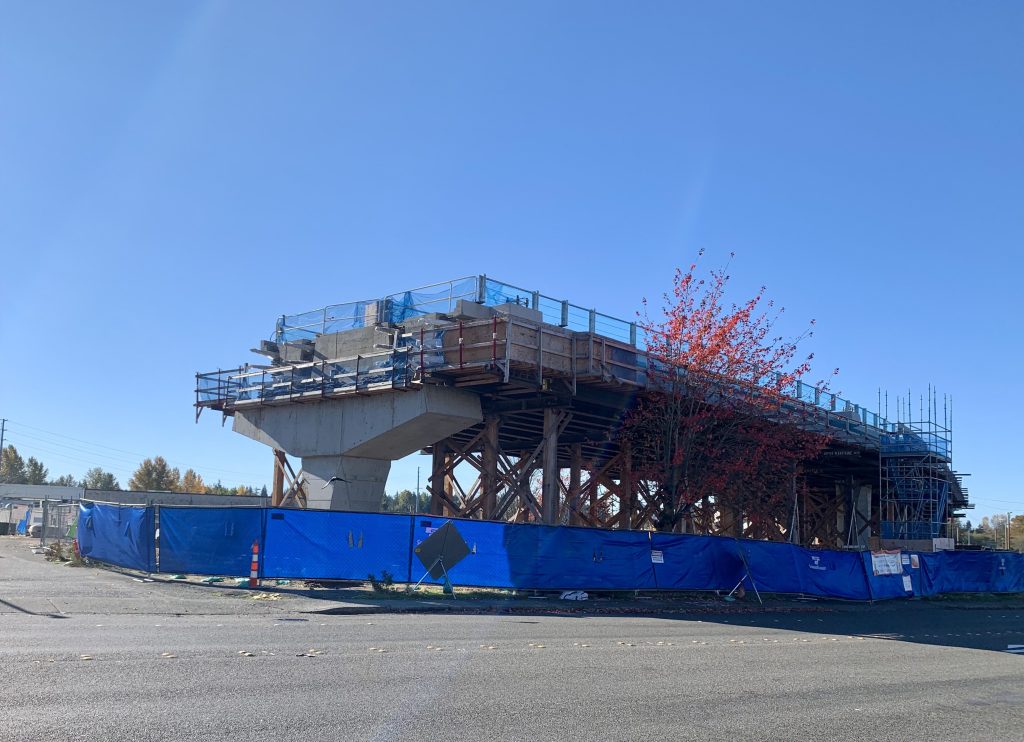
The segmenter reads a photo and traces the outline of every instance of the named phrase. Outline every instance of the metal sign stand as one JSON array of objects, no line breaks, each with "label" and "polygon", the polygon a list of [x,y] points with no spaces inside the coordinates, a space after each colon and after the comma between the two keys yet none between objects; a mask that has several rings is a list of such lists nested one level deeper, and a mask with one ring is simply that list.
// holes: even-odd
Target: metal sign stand
[{"label": "metal sign stand", "polygon": [[417,591],[423,582],[435,567],[440,566],[445,579],[444,586],[451,595],[455,600],[455,594],[454,587],[450,580],[449,576],[442,557],[438,557],[433,564],[428,567],[426,571],[420,579],[411,590]]},{"label": "metal sign stand", "polygon": [[731,591],[727,594],[726,599],[731,599],[733,595],[741,586],[745,578],[749,579],[760,605],[763,607],[763,601],[760,595],[754,579],[752,575],[745,554],[737,539],[737,549],[744,566],[745,574]]}]

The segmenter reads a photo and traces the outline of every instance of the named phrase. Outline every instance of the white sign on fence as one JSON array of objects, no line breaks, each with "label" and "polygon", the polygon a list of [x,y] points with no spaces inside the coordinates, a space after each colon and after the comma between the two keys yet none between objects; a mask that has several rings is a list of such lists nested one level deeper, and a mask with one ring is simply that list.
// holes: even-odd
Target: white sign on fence
[{"label": "white sign on fence", "polygon": [[902,565],[899,551],[895,551],[889,552],[883,551],[881,552],[872,552],[872,568],[874,576],[887,575],[898,575],[902,574]]}]

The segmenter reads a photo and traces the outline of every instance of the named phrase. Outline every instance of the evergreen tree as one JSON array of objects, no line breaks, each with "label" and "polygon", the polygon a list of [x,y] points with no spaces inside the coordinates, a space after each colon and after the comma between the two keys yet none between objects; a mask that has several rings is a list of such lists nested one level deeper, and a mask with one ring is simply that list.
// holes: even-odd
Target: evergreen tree
[{"label": "evergreen tree", "polygon": [[0,482],[11,484],[23,484],[27,483],[25,467],[25,462],[13,445],[8,445],[0,453]]},{"label": "evergreen tree", "polygon": [[86,471],[81,485],[88,489],[113,491],[120,490],[120,486],[115,476],[111,473],[105,471],[99,467],[93,467]]},{"label": "evergreen tree", "polygon": [[25,476],[27,484],[36,485],[43,485],[47,483],[49,473],[46,467],[38,460],[30,456],[25,465]]}]

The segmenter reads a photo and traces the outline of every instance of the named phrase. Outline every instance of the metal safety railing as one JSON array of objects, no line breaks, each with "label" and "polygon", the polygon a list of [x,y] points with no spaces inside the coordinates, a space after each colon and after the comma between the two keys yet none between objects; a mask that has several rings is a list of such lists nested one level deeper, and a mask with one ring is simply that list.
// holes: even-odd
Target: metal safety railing
[{"label": "metal safety railing", "polygon": [[[640,325],[480,274],[446,281],[376,299],[331,305],[312,311],[279,317],[273,338],[279,343],[314,339],[320,335],[379,325],[400,326],[410,319],[436,313],[443,315],[455,312],[461,300],[492,307],[512,303],[538,311],[544,324],[610,341],[601,347],[603,369],[619,380],[644,385],[654,361],[643,348],[649,346],[654,333]],[[423,331],[418,339],[413,335],[406,337],[400,347],[377,354],[275,367],[249,366],[197,375],[196,407],[230,403],[263,402],[371,389],[389,384],[396,388],[406,386],[422,371],[453,365],[443,332]],[[899,445],[918,446],[949,458],[949,431],[920,430],[912,424],[891,422],[876,412],[819,387],[798,381],[785,391],[793,400],[821,411],[826,428],[878,438],[884,435],[900,439]],[[481,359],[494,364],[502,359],[495,346],[493,357]],[[590,361],[595,359],[595,351],[591,348]],[[460,335],[464,323],[457,324]]]},{"label": "metal safety railing", "polygon": [[409,348],[401,348],[377,353],[337,359],[316,361],[280,366],[244,366],[233,369],[197,374],[196,407],[215,406],[227,403],[233,406],[255,405],[273,402],[295,401],[318,396],[331,396],[353,392],[406,387],[410,383]]}]

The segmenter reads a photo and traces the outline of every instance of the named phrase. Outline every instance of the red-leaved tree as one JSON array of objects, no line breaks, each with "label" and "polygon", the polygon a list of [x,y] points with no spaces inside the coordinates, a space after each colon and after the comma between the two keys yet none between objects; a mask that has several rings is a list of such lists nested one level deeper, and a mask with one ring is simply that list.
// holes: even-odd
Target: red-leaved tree
[{"label": "red-leaved tree", "polygon": [[812,335],[813,320],[800,337],[784,338],[774,329],[783,310],[765,298],[764,286],[752,298],[738,305],[726,300],[729,277],[726,269],[711,270],[706,278],[698,276],[696,262],[685,271],[677,271],[660,319],[642,318],[649,358],[648,389],[627,417],[624,433],[632,444],[635,471],[643,478],[656,483],[659,506],[654,525],[665,531],[682,530],[685,521],[701,532],[718,532],[767,538],[783,538],[788,505],[792,502],[802,465],[828,445],[826,435],[815,431],[810,411],[789,397],[797,381],[809,372],[812,355],[799,355],[799,344]]}]

